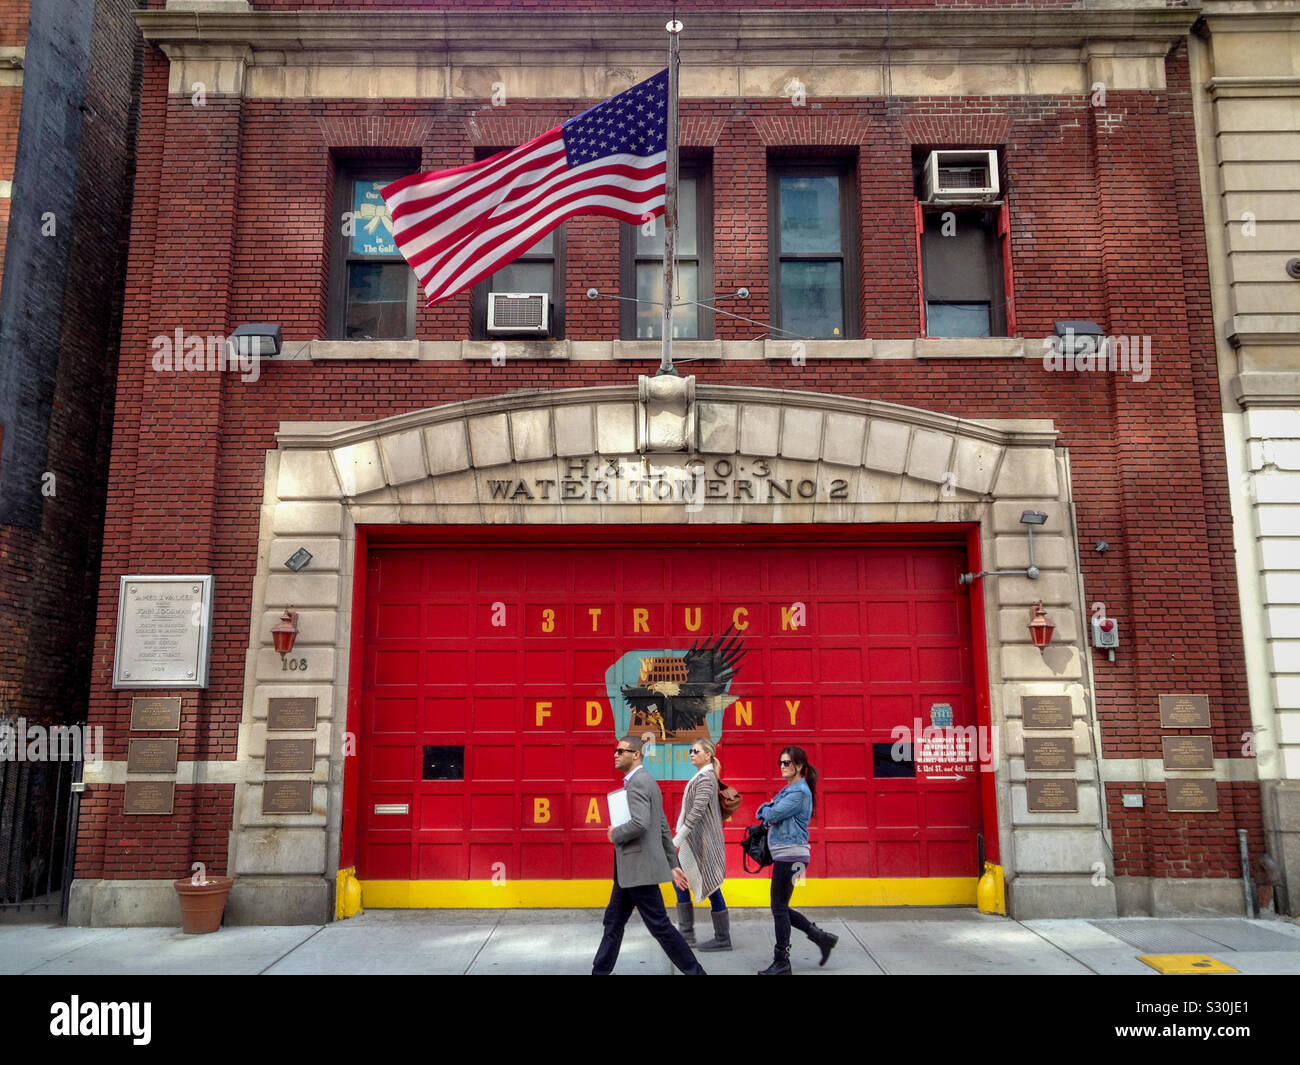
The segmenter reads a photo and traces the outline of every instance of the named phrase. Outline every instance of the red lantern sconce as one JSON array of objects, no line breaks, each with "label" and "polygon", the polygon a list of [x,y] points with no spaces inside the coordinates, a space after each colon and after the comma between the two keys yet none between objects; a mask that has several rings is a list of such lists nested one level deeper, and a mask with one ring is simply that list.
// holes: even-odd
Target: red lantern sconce
[{"label": "red lantern sconce", "polygon": [[1031,620],[1028,627],[1031,638],[1035,646],[1042,650],[1049,646],[1054,629],[1054,626],[1047,617],[1043,604],[1040,600],[1031,609]]},{"label": "red lantern sconce", "polygon": [[280,620],[271,630],[275,650],[279,653],[282,659],[292,650],[298,633],[297,623],[298,615],[295,611],[286,609]]}]

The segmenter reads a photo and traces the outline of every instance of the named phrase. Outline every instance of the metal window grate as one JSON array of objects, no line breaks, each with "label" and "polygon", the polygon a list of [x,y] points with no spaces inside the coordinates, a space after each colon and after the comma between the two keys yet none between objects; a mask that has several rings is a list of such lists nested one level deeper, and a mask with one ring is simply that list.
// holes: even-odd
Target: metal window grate
[{"label": "metal window grate", "polygon": [[946,189],[982,189],[989,186],[988,170],[981,167],[939,167],[940,184]]}]

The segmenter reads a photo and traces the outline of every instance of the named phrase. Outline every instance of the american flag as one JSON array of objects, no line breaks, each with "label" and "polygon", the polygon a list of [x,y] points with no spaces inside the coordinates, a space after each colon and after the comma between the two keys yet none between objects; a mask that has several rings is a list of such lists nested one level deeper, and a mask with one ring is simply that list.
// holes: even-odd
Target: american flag
[{"label": "american flag", "polygon": [[580,214],[601,214],[635,224],[662,213],[665,199],[668,92],[668,71],[663,71],[524,144],[472,165],[404,177],[380,190],[393,218],[395,242],[421,281],[430,307],[458,294],[514,260],[568,218]]}]

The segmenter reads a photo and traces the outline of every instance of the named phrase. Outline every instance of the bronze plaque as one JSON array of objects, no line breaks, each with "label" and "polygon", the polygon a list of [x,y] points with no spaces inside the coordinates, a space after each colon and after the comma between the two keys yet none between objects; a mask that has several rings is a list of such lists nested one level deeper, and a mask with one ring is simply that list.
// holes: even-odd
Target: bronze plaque
[{"label": "bronze plaque", "polygon": [[266,743],[265,772],[269,773],[292,772],[311,772],[314,768],[316,743],[314,739],[268,739]]},{"label": "bronze plaque", "polygon": [[1064,695],[1056,696],[1021,696],[1023,729],[1068,729],[1072,727],[1071,697]]},{"label": "bronze plaque", "polygon": [[312,782],[303,780],[268,780],[264,782],[262,814],[310,814],[312,810]]},{"label": "bronze plaque", "polygon": [[127,773],[173,773],[177,771],[178,751],[178,738],[132,738],[129,742]]},{"label": "bronze plaque", "polygon": [[1072,737],[1026,737],[1024,743],[1025,771],[1073,771],[1075,757]]},{"label": "bronze plaque", "polygon": [[268,700],[268,730],[315,730],[317,721],[317,697],[273,697]]},{"label": "bronze plaque", "polygon": [[1190,694],[1167,695],[1161,694],[1159,698],[1160,722],[1162,728],[1210,728],[1208,696],[1203,694]]},{"label": "bronze plaque", "polygon": [[132,697],[130,730],[141,730],[178,731],[180,726],[181,697]]},{"label": "bronze plaque", "polygon": [[1210,770],[1214,768],[1211,736],[1174,736],[1162,738],[1164,769],[1169,770]]},{"label": "bronze plaque", "polygon": [[1217,783],[1213,780],[1191,779],[1168,779],[1165,784],[1168,810],[1172,812],[1218,812],[1217,791]]},{"label": "bronze plaque", "polygon": [[174,806],[175,781],[150,781],[128,781],[125,785],[125,792],[123,812],[126,815],[172,815]]},{"label": "bronze plaque", "polygon": [[1052,778],[1050,779],[1031,779],[1026,781],[1028,813],[1078,812],[1077,781],[1072,778]]}]

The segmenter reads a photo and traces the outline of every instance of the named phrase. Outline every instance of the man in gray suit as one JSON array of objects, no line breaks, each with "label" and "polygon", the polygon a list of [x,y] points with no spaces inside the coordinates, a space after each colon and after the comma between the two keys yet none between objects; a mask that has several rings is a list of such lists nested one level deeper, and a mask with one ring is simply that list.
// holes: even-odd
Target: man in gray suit
[{"label": "man in gray suit", "polygon": [[636,908],[650,932],[656,938],[676,967],[686,975],[706,975],[682,936],[668,920],[659,885],[670,879],[680,887],[688,887],[688,880],[680,867],[663,808],[662,796],[658,784],[642,764],[642,742],[631,737],[616,744],[615,768],[624,774],[631,820],[609,829],[608,836],[615,846],[615,877],[611,897],[604,916],[604,935],[593,964],[593,975],[610,975],[616,963],[626,923]]}]

